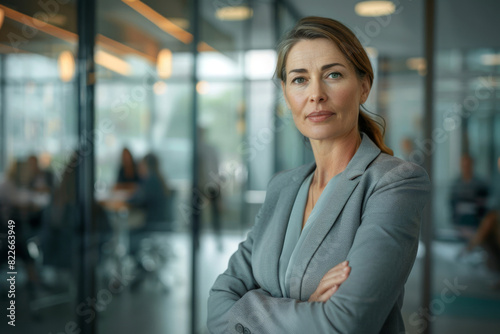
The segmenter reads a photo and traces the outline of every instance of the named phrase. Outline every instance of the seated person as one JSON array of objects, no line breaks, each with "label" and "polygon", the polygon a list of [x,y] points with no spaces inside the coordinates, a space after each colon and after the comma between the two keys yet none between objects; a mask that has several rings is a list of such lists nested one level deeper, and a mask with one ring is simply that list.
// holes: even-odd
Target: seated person
[{"label": "seated person", "polygon": [[[492,270],[500,274],[500,175],[498,175],[495,190],[496,188],[496,194],[492,198],[489,211],[481,221],[478,229],[473,238],[469,242],[466,249],[468,251],[472,251],[475,247],[480,246],[486,250],[487,254],[487,266]],[[492,286],[497,289],[500,289],[500,279]],[[498,170],[500,173],[500,156],[498,159]]]},{"label": "seated person", "polygon": [[31,190],[44,193],[51,193],[54,184],[53,175],[50,171],[40,168],[38,159],[34,154],[28,157],[26,164],[27,173],[28,181],[28,186]]},{"label": "seated person", "polygon": [[463,155],[461,159],[461,177],[453,182],[451,189],[450,200],[452,215],[452,221],[454,226],[459,230],[460,236],[468,240],[473,236],[479,225],[487,210],[487,202],[489,191],[488,185],[484,182],[474,176],[473,169],[473,159],[468,155]]},{"label": "seated person", "polygon": [[141,241],[149,237],[152,232],[170,230],[170,222],[168,218],[169,204],[171,197],[171,193],[163,177],[160,172],[158,159],[155,155],[150,153],[145,156],[141,161],[138,166],[139,173],[141,177],[141,181],[127,202],[132,210],[137,209],[144,211],[144,222],[139,228],[130,230],[130,254],[135,257],[139,265],[137,274],[131,286],[135,290],[144,279],[147,273],[151,271],[144,261],[141,245]]},{"label": "seated person", "polygon": [[118,190],[126,190],[133,191],[137,185],[139,183],[140,179],[135,162],[129,149],[127,148],[123,148],[121,158],[121,162],[115,186],[114,188]]},{"label": "seated person", "polygon": [[170,193],[170,191],[160,171],[158,159],[154,154],[150,153],[143,158],[139,164],[139,172],[141,179],[140,183],[127,202],[130,206],[144,210],[145,216],[145,226],[141,229],[146,230],[151,224],[162,223],[167,223],[168,219],[168,210],[167,210]]}]

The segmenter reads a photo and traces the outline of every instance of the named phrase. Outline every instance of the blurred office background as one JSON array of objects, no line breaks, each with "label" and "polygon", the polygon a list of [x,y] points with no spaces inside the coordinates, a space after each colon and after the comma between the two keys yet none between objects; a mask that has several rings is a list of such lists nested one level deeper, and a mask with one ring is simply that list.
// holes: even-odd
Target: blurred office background
[{"label": "blurred office background", "polygon": [[[500,276],[491,265],[487,248],[464,249],[493,204],[500,171],[500,43],[499,2],[494,0],[401,0],[385,1],[379,14],[359,5],[361,1],[319,0],[0,0],[0,152],[2,241],[0,294],[1,333],[176,333],[206,333],[206,302],[211,285],[253,223],[253,219],[265,197],[266,184],[274,173],[312,161],[312,152],[304,143],[280,97],[279,84],[273,80],[276,41],[302,16],[317,15],[336,18],[351,28],[368,51],[375,70],[376,80],[366,108],[385,117],[387,124],[386,140],[397,156],[426,166],[432,177],[433,194],[425,222],[426,229],[416,263],[407,284],[403,313],[408,333],[500,333]],[[16,221],[16,327],[7,326],[6,310],[8,303],[6,232],[8,219]],[[469,199],[460,199],[464,174],[474,174]],[[166,212],[154,216],[153,199],[144,197],[145,190],[163,201]],[[462,222],[463,210],[473,212]]]}]

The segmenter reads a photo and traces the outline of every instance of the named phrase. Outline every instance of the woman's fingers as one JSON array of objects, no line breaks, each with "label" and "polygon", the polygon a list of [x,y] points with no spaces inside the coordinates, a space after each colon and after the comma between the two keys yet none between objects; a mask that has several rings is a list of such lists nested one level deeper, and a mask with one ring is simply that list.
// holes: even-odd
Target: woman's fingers
[{"label": "woman's fingers", "polygon": [[348,266],[346,271],[341,271],[333,273],[329,275],[325,275],[319,284],[316,291],[320,294],[324,293],[335,286],[341,285],[348,277],[350,272],[350,268]]},{"label": "woman's fingers", "polygon": [[342,266],[337,266],[333,268],[324,275],[322,279],[323,280],[338,276],[345,274],[349,274],[350,270],[350,267],[346,265]]},{"label": "woman's fingers", "polygon": [[336,285],[329,289],[318,298],[318,301],[323,302],[325,302],[329,300],[332,296],[338,289],[338,287],[340,286]]},{"label": "woman's fingers", "polygon": [[346,269],[344,268],[348,268],[348,261],[345,261],[340,263],[328,271],[325,275],[326,276],[330,275],[331,274],[336,272],[340,272],[344,270]]},{"label": "woman's fingers", "polygon": [[317,301],[326,302],[338,289],[341,284],[346,281],[350,273],[351,268],[348,266],[348,262],[344,261],[328,271],[324,276],[320,282],[315,292],[310,296],[309,301],[312,302]]},{"label": "woman's fingers", "polygon": [[340,284],[346,280],[350,273],[351,268],[349,266],[345,265],[340,267],[337,266],[335,267],[324,275],[320,282],[320,286],[323,282],[323,284],[327,285],[327,289],[332,287],[336,284]]},{"label": "woman's fingers", "polygon": [[333,285],[339,285],[345,281],[348,277],[350,273],[350,267],[346,267],[346,270],[340,271],[328,276],[323,277],[323,278],[319,284],[323,283],[329,287],[333,287]]}]

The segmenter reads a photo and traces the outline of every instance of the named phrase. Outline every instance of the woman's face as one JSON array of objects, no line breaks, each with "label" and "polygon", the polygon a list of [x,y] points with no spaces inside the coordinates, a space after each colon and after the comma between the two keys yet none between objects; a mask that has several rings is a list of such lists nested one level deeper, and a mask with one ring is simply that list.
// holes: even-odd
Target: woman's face
[{"label": "woman's face", "polygon": [[325,140],[345,137],[357,129],[359,106],[366,101],[370,90],[370,85],[367,77],[360,79],[352,64],[348,62],[334,42],[322,38],[311,40],[302,40],[296,43],[290,50],[285,64],[286,72],[286,82],[281,82],[286,103],[291,110],[295,124],[300,132],[305,136],[314,140]]}]

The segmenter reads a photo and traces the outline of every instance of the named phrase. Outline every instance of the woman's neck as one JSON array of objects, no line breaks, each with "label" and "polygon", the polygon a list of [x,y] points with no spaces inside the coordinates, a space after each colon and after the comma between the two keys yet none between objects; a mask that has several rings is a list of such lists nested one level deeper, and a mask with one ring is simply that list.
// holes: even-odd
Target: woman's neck
[{"label": "woman's neck", "polygon": [[350,161],[356,152],[361,143],[361,137],[359,132],[356,127],[350,133],[343,137],[332,140],[311,140],[311,145],[315,159],[316,167],[313,183],[321,189],[325,187],[331,178],[344,171]]}]

